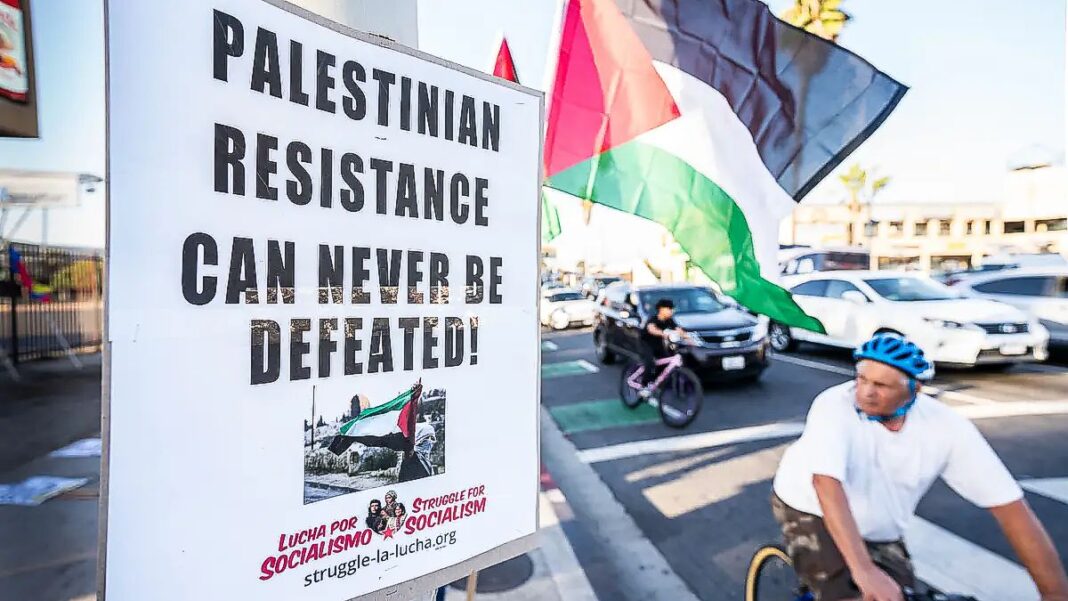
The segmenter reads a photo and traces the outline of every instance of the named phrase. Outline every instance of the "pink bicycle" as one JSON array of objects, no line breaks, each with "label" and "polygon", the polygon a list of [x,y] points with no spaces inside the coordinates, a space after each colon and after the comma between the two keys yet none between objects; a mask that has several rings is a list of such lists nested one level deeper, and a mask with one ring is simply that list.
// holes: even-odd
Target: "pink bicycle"
[{"label": "pink bicycle", "polygon": [[641,396],[644,367],[641,362],[632,362],[622,371],[620,398],[626,407],[634,410],[645,401],[657,408],[664,423],[670,427],[682,428],[690,424],[696,417],[703,402],[703,389],[700,381],[694,372],[683,366],[683,358],[677,353],[669,357],[657,360],[656,365],[660,368],[660,373],[650,387],[651,393],[646,399]]}]

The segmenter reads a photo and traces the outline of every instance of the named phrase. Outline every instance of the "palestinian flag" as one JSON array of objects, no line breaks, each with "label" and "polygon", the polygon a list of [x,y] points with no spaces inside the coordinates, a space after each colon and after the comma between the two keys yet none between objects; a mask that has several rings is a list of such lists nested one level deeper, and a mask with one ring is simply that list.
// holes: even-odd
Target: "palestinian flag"
[{"label": "palestinian flag", "polygon": [[[556,208],[543,192],[541,200],[541,234],[542,242],[549,243],[561,233],[559,214]],[[518,77],[507,40],[502,38],[495,61],[492,74],[496,76],[515,83],[519,83]]]},{"label": "palestinian flag", "polygon": [[421,395],[421,385],[418,384],[388,402],[362,410],[357,416],[341,426],[327,449],[339,456],[355,442],[371,447],[382,447],[400,451],[410,451],[414,444],[414,435],[419,402]]},{"label": "palestinian flag", "polygon": [[843,48],[777,20],[763,3],[753,0],[570,0],[566,6],[545,142],[545,167],[547,186],[657,222],[668,229],[693,262],[725,292],[748,308],[790,325],[823,332],[820,322],[805,314],[778,284],[777,247],[780,220],[792,212],[799,200],[879,127],[905,93],[906,88]]}]

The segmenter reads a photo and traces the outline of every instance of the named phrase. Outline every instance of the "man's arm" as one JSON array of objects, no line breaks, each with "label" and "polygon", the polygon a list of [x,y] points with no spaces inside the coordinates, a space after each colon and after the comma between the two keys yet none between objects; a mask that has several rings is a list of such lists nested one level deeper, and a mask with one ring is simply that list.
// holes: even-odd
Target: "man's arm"
[{"label": "man's arm", "polygon": [[1021,499],[1010,503],[990,508],[990,512],[994,516],[1017,555],[1029,572],[1039,590],[1043,601],[1068,601],[1068,577],[1048,534],[1025,500]]},{"label": "man's arm", "polygon": [[903,595],[900,586],[874,563],[861,536],[854,517],[849,507],[844,489],[840,481],[830,476],[815,474],[813,478],[813,485],[823,513],[824,522],[833,540],[844,559],[854,581],[863,594],[864,601],[903,601]]}]

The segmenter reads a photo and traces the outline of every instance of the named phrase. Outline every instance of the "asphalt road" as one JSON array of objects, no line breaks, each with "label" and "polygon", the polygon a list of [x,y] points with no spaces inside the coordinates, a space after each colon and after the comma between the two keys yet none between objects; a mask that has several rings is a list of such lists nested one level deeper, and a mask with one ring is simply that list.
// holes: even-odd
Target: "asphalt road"
[{"label": "asphalt road", "polygon": [[[813,398],[821,391],[852,377],[849,352],[804,346],[789,355],[777,356],[758,384],[706,384],[706,403],[694,423],[682,432],[663,426],[650,406],[629,412],[618,400],[620,367],[597,363],[589,330],[544,334],[542,403],[575,448],[576,460],[589,464],[600,479],[589,486],[606,486],[683,582],[700,599],[739,599],[749,558],[762,543],[778,541],[778,530],[768,507],[772,479],[782,453],[795,436]],[[942,371],[931,384],[940,399],[971,417],[1027,491],[1027,499],[1052,535],[1063,561],[1068,559],[1068,361],[1061,353],[1052,363],[1014,367],[1006,371]],[[1033,595],[1029,581],[991,516],[973,507],[939,482],[920,504],[916,524],[907,537],[920,577],[936,588],[976,594],[980,599],[1024,601]],[[579,522],[567,532],[596,592],[602,600],[632,597],[617,587],[619,566],[606,565],[596,534],[599,525]]]}]

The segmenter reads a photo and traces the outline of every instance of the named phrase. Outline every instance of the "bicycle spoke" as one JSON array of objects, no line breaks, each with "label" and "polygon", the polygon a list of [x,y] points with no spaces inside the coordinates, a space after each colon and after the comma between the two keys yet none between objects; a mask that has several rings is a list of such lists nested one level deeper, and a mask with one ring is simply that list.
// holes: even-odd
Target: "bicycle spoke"
[{"label": "bicycle spoke", "polygon": [[793,568],[781,559],[774,557],[767,560],[762,567],[757,581],[760,601],[794,601],[799,599],[799,583]]}]

